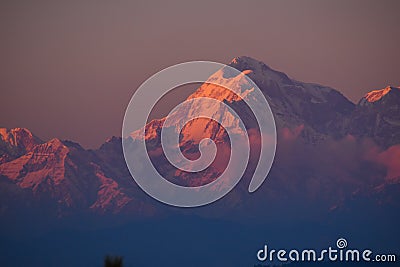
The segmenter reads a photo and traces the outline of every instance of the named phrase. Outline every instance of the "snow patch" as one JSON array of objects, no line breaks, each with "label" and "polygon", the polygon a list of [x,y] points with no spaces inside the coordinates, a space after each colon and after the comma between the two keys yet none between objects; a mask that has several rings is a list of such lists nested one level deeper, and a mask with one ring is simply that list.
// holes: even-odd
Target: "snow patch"
[{"label": "snow patch", "polygon": [[374,102],[378,101],[384,96],[389,93],[392,89],[390,86],[387,86],[386,88],[378,90],[374,90],[366,94],[364,97],[367,101],[371,103]]}]

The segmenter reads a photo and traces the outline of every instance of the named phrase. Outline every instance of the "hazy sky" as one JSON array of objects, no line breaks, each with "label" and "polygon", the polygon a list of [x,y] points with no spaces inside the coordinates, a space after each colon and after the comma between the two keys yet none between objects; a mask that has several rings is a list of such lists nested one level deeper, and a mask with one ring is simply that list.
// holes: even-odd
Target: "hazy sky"
[{"label": "hazy sky", "polygon": [[[2,0],[0,4],[0,127],[27,127],[42,139],[56,137],[77,141],[86,147],[96,147],[111,135],[120,136],[122,120],[126,106],[135,89],[152,74],[170,65],[191,60],[208,60],[227,63],[235,56],[246,55],[258,59],[298,80],[318,83],[334,87],[355,102],[367,91],[382,88],[387,85],[400,86],[400,24],[399,19],[400,1],[350,1],[203,1],[126,1],[36,1]],[[170,104],[180,99],[174,97],[169,99]]]}]

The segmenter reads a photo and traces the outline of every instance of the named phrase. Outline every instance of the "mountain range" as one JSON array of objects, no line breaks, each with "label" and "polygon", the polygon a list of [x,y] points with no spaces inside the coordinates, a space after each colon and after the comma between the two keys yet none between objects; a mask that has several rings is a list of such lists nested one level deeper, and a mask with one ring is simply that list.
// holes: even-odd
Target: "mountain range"
[{"label": "mountain range", "polygon": [[[399,206],[400,172],[400,89],[389,86],[383,89],[371,91],[354,104],[338,91],[330,87],[297,81],[257,60],[245,56],[234,58],[229,65],[251,78],[257,84],[270,104],[277,126],[278,140],[276,158],[269,176],[259,192],[248,196],[245,189],[257,158],[257,153],[252,154],[245,178],[223,201],[223,212],[238,208],[245,212],[249,206],[256,210],[259,203],[293,203],[330,212],[349,209],[355,203],[362,200],[371,205]],[[154,216],[160,212],[160,207],[135,184],[128,171],[122,154],[121,137],[112,137],[97,149],[88,151],[75,142],[55,138],[45,142],[25,128],[4,129],[0,128],[0,214],[5,217],[9,214],[30,212],[40,209],[40,213],[58,217],[67,217],[73,214],[92,214],[96,215],[121,214],[134,218]],[[209,136],[222,146],[227,143],[224,131],[218,124],[202,119],[188,123],[182,132],[181,149],[189,156],[196,157],[198,140]],[[257,146],[257,130],[252,116],[243,101],[228,90],[205,82],[188,99],[200,97],[210,97],[227,103],[243,117],[249,132],[256,131],[252,145]],[[175,169],[168,165],[164,155],[155,153],[152,159],[159,171],[176,183],[195,185],[206,183],[216,178],[226,164],[223,160],[208,170],[192,175]],[[132,132],[132,140],[145,138],[149,151],[156,151],[160,144],[160,132],[166,118],[152,121],[147,124],[145,136]],[[217,72],[209,79],[226,79],[222,73]],[[190,106],[193,111],[202,107]]]}]

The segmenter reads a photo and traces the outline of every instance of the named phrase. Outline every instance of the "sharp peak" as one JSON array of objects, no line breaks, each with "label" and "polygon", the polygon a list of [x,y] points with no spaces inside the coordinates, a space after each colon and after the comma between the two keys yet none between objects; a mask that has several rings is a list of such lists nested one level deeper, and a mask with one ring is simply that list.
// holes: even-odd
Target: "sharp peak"
[{"label": "sharp peak", "polygon": [[[248,71],[254,72],[250,78],[257,80],[262,79],[269,79],[282,82],[286,84],[292,84],[293,81],[291,79],[287,74],[278,70],[272,68],[268,65],[263,62],[248,56],[240,56],[234,58],[229,64],[229,66],[234,68],[242,72]],[[244,73],[247,74],[249,73]]]},{"label": "sharp peak", "polygon": [[247,56],[241,55],[243,56],[238,56],[233,58],[231,61],[233,63],[244,61],[249,61],[258,62],[262,62],[254,58]]},{"label": "sharp peak", "polygon": [[383,89],[385,89],[389,88],[392,92],[392,90],[396,91],[400,91],[400,87],[392,86],[388,85],[390,86],[388,86],[385,88]]},{"label": "sharp peak", "polygon": [[120,142],[122,138],[120,137],[114,136],[110,136],[112,137],[107,138],[105,142],[106,143]]},{"label": "sharp peak", "polygon": [[53,138],[51,139],[45,143],[49,144],[62,145],[64,145],[63,141],[58,138]]},{"label": "sharp peak", "polygon": [[48,142],[43,143],[44,145],[49,144],[57,146],[71,147],[80,148],[78,149],[83,149],[81,145],[79,143],[69,140],[64,140],[57,138],[53,138],[47,141]]},{"label": "sharp peak", "polygon": [[42,142],[39,138],[34,135],[31,131],[26,128],[0,128],[0,139],[2,139],[5,141],[13,143],[15,145],[21,142],[21,140],[25,140],[32,141],[37,144]]},{"label": "sharp peak", "polygon": [[378,101],[384,97],[385,96],[392,92],[400,92],[400,87],[388,86],[384,87],[386,88],[375,90],[373,90],[364,95],[364,99],[369,102],[372,103]]},{"label": "sharp peak", "polygon": [[231,66],[244,65],[254,66],[259,65],[268,67],[268,65],[267,65],[263,62],[254,58],[247,56],[239,56],[232,59],[229,64]]},{"label": "sharp peak", "polygon": [[4,127],[0,128],[0,133],[3,134],[8,133],[15,134],[19,133],[24,132],[32,136],[33,136],[32,132],[26,128],[22,128],[18,127],[14,128],[7,128]]},{"label": "sharp peak", "polygon": [[122,139],[122,137],[114,136],[110,136],[112,137],[107,138],[104,143],[101,144],[99,148],[103,147],[104,145],[111,144],[121,143]]}]

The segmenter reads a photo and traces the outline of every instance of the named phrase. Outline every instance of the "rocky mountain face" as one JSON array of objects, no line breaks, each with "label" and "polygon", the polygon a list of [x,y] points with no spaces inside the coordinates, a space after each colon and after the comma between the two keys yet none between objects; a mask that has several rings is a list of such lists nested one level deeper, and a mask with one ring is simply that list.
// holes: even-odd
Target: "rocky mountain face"
[{"label": "rocky mountain face", "polygon": [[[329,87],[313,84],[300,82],[289,78],[286,74],[272,69],[265,64],[249,57],[237,57],[229,65],[251,78],[261,90],[268,101],[274,114],[278,128],[293,128],[302,125],[303,129],[302,134],[310,143],[314,143],[318,140],[327,136],[331,136],[336,138],[345,136],[347,132],[346,126],[356,106],[337,91]],[[255,127],[249,111],[239,97],[228,90],[210,83],[205,83],[187,99],[193,99],[199,97],[210,97],[230,104],[250,128]],[[230,77],[229,70],[220,70],[209,78],[209,82],[216,81],[232,88],[236,88],[244,94],[251,96],[251,85],[246,84],[244,80],[239,77]],[[200,123],[192,122],[188,123],[188,128],[204,129],[207,137],[219,136],[217,126],[204,121]],[[163,123],[163,119],[150,122],[146,127],[146,139],[149,140],[157,138]],[[200,106],[190,106],[189,110],[195,114],[197,110],[201,110]],[[140,138],[139,133],[133,133],[134,138]],[[186,136],[194,134],[187,131]],[[224,116],[227,112],[219,111]]]},{"label": "rocky mountain face", "polygon": [[32,149],[36,145],[42,143],[42,141],[31,133],[29,130],[22,128],[17,128],[9,130],[4,128],[0,128],[0,164],[9,161],[18,157],[24,154]]},{"label": "rocky mountain face", "polygon": [[266,97],[275,116],[276,121],[279,128],[298,126],[303,125],[306,127],[305,132],[313,133],[321,135],[327,135],[336,137],[340,137],[344,135],[344,123],[347,119],[354,109],[354,104],[347,99],[339,92],[331,88],[315,84],[305,83],[290,79],[286,74],[272,69],[263,63],[247,57],[238,57],[231,62],[230,66],[245,72],[259,87]]},{"label": "rocky mountain face", "polygon": [[[101,158],[108,143],[104,144],[97,153],[83,149],[79,144],[68,141],[62,141],[56,138],[44,143],[34,143],[31,133],[26,129],[13,129],[9,131],[2,128],[1,132],[8,132],[16,138],[1,139],[7,148],[11,148],[9,154],[3,154],[7,160],[0,165],[0,181],[4,184],[10,183],[14,186],[13,190],[2,190],[2,197],[1,210],[6,211],[13,208],[13,203],[8,197],[13,194],[12,199],[19,198],[27,198],[32,200],[27,205],[35,205],[47,208],[59,216],[63,216],[78,210],[97,213],[117,213],[125,211],[140,211],[143,207],[143,203],[126,193],[124,187],[119,185],[125,179],[130,179],[118,172],[115,179],[109,177],[110,170],[108,170],[106,161]],[[22,152],[18,158],[15,151]],[[117,161],[123,163],[123,157]]]},{"label": "rocky mountain face", "polygon": [[365,137],[369,137],[375,140],[379,144],[387,148],[400,142],[400,88],[392,87],[389,86],[383,89],[371,91],[360,100],[355,110],[352,114],[348,128],[348,132],[357,136]]},{"label": "rocky mountain face", "polygon": [[[400,175],[400,117],[399,112],[400,88],[390,87],[370,92],[355,105],[334,89],[320,85],[300,82],[289,78],[286,74],[272,69],[263,63],[248,57],[237,57],[229,65],[251,78],[259,87],[269,102],[276,121],[278,137],[277,153],[274,164],[266,182],[254,196],[248,198],[256,210],[257,203],[286,203],[312,205],[326,211],[344,208],[351,199],[375,199],[376,203],[400,204],[398,199]],[[86,150],[76,143],[54,139],[44,143],[26,129],[0,129],[0,183],[1,197],[0,212],[6,213],[15,208],[16,203],[25,208],[35,204],[45,206],[58,216],[64,216],[77,210],[97,214],[121,213],[133,216],[151,215],[157,212],[154,204],[136,185],[131,178],[124,161],[120,138],[113,137],[96,150]],[[133,140],[145,138],[153,161],[160,172],[176,183],[194,186],[207,183],[217,178],[224,169],[229,148],[225,130],[219,124],[203,119],[193,120],[181,132],[181,149],[189,158],[198,156],[198,141],[205,137],[214,139],[221,154],[209,169],[193,175],[175,169],[167,163],[165,156],[159,152],[160,134],[165,118],[148,123],[144,137],[139,131],[132,134]],[[252,140],[252,149],[257,152],[257,126],[250,111],[242,99],[224,88],[206,83],[187,99],[208,97],[223,101],[233,108],[245,122],[246,128],[256,136]],[[240,87],[250,98],[252,89],[222,70],[211,76],[209,80],[221,80],[228,85]],[[246,186],[240,186],[227,196],[224,205],[235,207],[245,204]],[[258,157],[258,153],[252,153],[242,184],[248,183]],[[222,119],[233,125],[237,123],[222,111]],[[195,112],[202,108],[193,104],[185,112]]]}]

